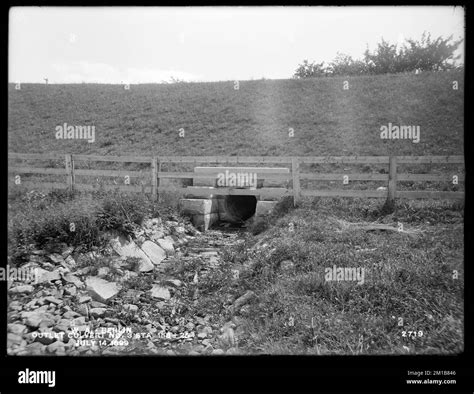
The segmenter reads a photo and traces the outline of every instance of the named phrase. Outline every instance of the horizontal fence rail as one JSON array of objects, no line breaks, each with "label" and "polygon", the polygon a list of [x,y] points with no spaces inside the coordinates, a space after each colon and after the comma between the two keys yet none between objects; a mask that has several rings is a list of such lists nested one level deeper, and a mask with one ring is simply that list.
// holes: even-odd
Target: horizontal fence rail
[{"label": "horizontal fence rail", "polygon": [[[443,164],[450,165],[455,164],[464,165],[464,156],[327,156],[305,157],[234,156],[115,156],[56,154],[36,154],[8,153],[8,159],[18,161],[38,160],[43,161],[63,161],[64,167],[58,169],[58,164],[48,166],[16,163],[9,166],[8,171],[18,177],[22,174],[49,175],[65,175],[65,182],[52,182],[26,181],[29,187],[41,189],[64,189],[86,191],[101,190],[116,190],[141,193],[150,193],[154,200],[163,192],[172,192],[196,196],[223,195],[251,195],[267,197],[293,196],[296,205],[302,197],[341,197],[386,198],[389,202],[397,198],[415,199],[419,198],[440,199],[464,199],[464,191],[398,190],[397,186],[399,182],[439,182],[451,185],[464,182],[463,172],[442,174],[408,173],[398,173],[398,165]],[[160,180],[206,179],[214,178],[227,171],[237,170],[242,171],[251,171],[260,179],[286,182],[287,187],[261,187],[257,188],[181,186],[160,185]],[[299,168],[303,165],[324,165],[326,164],[363,164],[388,165],[388,171],[381,173],[309,172],[304,172]],[[302,188],[301,181],[321,181],[340,182],[344,185],[354,181],[368,181],[385,182],[387,186],[379,190],[332,189],[328,190]],[[75,163],[89,163],[97,162],[136,163],[149,164],[142,170],[75,168]],[[94,184],[77,182],[76,177],[95,177],[98,182],[99,177],[118,177],[145,180],[147,184]],[[194,172],[186,171],[162,171],[163,163],[212,164],[219,164],[219,167],[197,167]],[[267,167],[263,168],[245,166],[235,167],[242,164],[254,164],[261,165],[274,164],[287,165],[277,168]]]}]

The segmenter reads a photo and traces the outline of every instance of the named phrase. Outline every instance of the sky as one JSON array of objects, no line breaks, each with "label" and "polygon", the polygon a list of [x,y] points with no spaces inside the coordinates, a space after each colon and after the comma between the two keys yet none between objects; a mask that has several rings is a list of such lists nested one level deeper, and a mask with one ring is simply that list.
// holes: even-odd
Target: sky
[{"label": "sky", "polygon": [[[402,42],[406,38],[420,39],[423,32],[427,31],[433,37],[453,35],[453,39],[464,38],[465,30],[464,8],[451,6],[427,6],[289,7],[212,7],[11,7],[9,17],[9,82],[43,82],[46,77],[49,83],[157,83],[169,81],[173,78],[188,81],[228,81],[258,79],[290,79],[298,65],[304,60],[330,62],[340,52],[360,59],[367,46],[373,51],[382,37],[389,42]],[[458,52],[464,57],[463,43]]]}]

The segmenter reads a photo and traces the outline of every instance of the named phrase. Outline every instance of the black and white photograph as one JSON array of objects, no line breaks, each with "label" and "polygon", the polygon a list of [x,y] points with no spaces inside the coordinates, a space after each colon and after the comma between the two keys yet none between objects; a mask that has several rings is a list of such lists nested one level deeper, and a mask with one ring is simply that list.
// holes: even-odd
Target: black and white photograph
[{"label": "black and white photograph", "polygon": [[[226,359],[242,356],[455,356],[465,352],[464,265],[465,151],[464,146],[465,8],[461,6],[405,6],[13,6],[8,15],[8,224],[7,261],[0,274],[7,287],[6,350],[8,357],[90,358],[135,357]],[[456,371],[443,369],[442,374],[408,370],[405,385],[456,386]],[[19,384],[37,383],[54,388],[54,374],[39,375],[27,370],[18,377]]]}]

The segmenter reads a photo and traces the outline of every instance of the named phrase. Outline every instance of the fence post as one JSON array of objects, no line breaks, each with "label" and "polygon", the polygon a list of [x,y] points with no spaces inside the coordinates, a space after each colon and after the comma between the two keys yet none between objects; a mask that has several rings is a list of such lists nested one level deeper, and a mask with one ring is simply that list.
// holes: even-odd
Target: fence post
[{"label": "fence post", "polygon": [[301,195],[300,186],[299,165],[300,165],[299,160],[298,158],[293,157],[292,160],[292,172],[293,188],[294,206],[296,207],[300,200]]},{"label": "fence post", "polygon": [[157,170],[157,157],[155,156],[154,155],[151,162],[152,182],[152,201],[155,202],[156,202],[157,198],[157,175],[158,177]]},{"label": "fence post", "polygon": [[73,159],[72,154],[66,154],[65,157],[65,164],[67,176],[67,183],[69,191],[72,192],[74,191],[75,176],[74,175],[74,163]]},{"label": "fence post", "polygon": [[389,174],[388,189],[387,204],[391,204],[390,205],[394,204],[396,196],[397,180],[397,157],[395,156],[390,156],[389,161]]}]

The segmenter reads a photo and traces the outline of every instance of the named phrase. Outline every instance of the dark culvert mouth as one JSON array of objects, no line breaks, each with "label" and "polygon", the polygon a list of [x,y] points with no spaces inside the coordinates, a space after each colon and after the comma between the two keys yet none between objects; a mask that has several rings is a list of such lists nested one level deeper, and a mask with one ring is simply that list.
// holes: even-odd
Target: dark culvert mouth
[{"label": "dark culvert mouth", "polygon": [[225,208],[228,215],[231,220],[237,222],[241,222],[246,220],[250,218],[255,214],[256,208],[257,200],[255,196],[240,195],[229,195],[225,197]]}]

